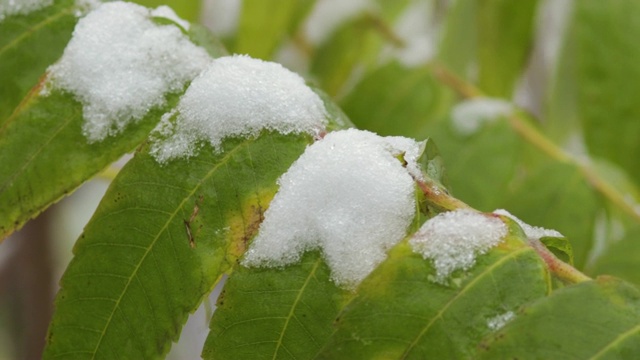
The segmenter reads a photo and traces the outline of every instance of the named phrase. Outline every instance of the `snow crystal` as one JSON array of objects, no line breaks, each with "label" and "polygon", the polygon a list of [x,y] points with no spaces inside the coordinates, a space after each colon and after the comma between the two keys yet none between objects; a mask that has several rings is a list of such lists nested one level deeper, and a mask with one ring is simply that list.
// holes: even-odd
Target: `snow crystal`
[{"label": "snow crystal", "polygon": [[483,254],[499,243],[507,233],[507,227],[500,218],[467,209],[461,209],[440,214],[426,221],[418,232],[411,238],[410,243],[414,251],[423,255],[424,259],[431,259],[436,270],[436,276],[435,281],[439,283],[445,283],[449,275],[458,269],[467,270],[473,266],[477,255]]},{"label": "snow crystal", "polygon": [[315,4],[303,27],[305,37],[310,44],[317,45],[321,44],[341,25],[351,19],[367,10],[371,10],[374,6],[371,0],[351,0],[347,1],[341,0],[318,0]]},{"label": "snow crystal", "polygon": [[25,15],[29,13],[51,5],[53,2],[53,0],[0,0],[0,23],[7,17],[17,15]]},{"label": "snow crystal", "polygon": [[513,311],[508,311],[508,312],[501,314],[495,316],[487,320],[487,326],[490,330],[495,331],[496,331],[502,328],[510,321],[515,317],[515,315]]},{"label": "snow crystal", "polygon": [[498,209],[493,212],[495,214],[505,216],[510,218],[516,222],[524,231],[526,236],[530,239],[538,240],[543,237],[564,237],[561,233],[555,230],[551,230],[540,227],[532,226],[525,223],[523,221],[509,213],[507,210],[502,209]]},{"label": "snow crystal", "polygon": [[162,5],[151,11],[151,16],[156,17],[162,17],[170,20],[180,25],[183,29],[188,31],[190,29],[190,25],[188,21],[182,19],[169,7],[165,5]]},{"label": "snow crystal", "polygon": [[126,125],[141,118],[152,108],[165,104],[165,93],[179,91],[211,61],[205,50],[192,44],[176,25],[159,26],[152,21],[153,14],[149,9],[130,3],[112,2],[103,4],[79,21],[60,61],[49,68],[50,82],[47,87],[59,88],[73,93],[82,104],[84,117],[83,132],[90,142],[100,141],[123,130]]},{"label": "snow crystal", "polygon": [[511,103],[501,99],[489,98],[472,98],[456,105],[452,111],[452,123],[455,129],[460,135],[467,136],[471,135],[478,131],[485,123],[489,123],[496,120],[497,118],[507,116],[511,113],[513,108]]},{"label": "snow crystal", "polygon": [[327,117],[323,103],[319,96],[306,85],[303,78],[278,64],[248,57],[236,55],[215,59],[206,70],[193,81],[179,102],[176,112],[167,114],[156,129],[151,153],[161,164],[172,158],[193,156],[201,139],[209,141],[214,148],[218,149],[223,139],[232,136],[257,136],[262,129],[277,131],[284,134],[293,133],[316,133],[323,129],[327,121]]},{"label": "snow crystal", "polygon": [[332,271],[332,278],[337,284],[348,288],[356,285],[370,273],[386,256],[386,250],[402,239],[415,213],[414,180],[396,157],[400,153],[413,153],[420,147],[419,143],[406,139],[384,137],[365,131],[351,129],[329,133],[321,140],[308,147],[304,153],[279,180],[280,188],[265,214],[265,218],[243,261],[243,265],[278,267],[297,262],[305,250],[320,249]]}]

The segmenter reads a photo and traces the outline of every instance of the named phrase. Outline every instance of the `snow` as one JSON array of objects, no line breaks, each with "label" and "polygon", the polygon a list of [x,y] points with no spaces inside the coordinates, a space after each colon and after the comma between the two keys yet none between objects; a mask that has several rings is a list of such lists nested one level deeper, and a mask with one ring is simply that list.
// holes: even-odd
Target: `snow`
[{"label": "snow", "polygon": [[396,156],[417,151],[421,144],[412,140],[384,137],[362,130],[350,129],[330,133],[306,149],[304,153],[278,181],[280,188],[265,214],[265,218],[257,235],[246,254],[242,264],[246,266],[280,267],[297,262],[305,250],[320,249],[331,270],[333,281],[340,286],[352,289],[386,258],[386,250],[405,237],[407,229],[415,214],[414,181]]},{"label": "snow", "polygon": [[211,60],[206,51],[190,42],[176,25],[157,25],[152,20],[153,12],[142,6],[121,2],[104,3],[79,21],[60,61],[49,68],[49,80],[44,95],[52,88],[57,88],[70,92],[82,103],[85,122],[82,129],[89,142],[95,142],[120,132],[130,123],[140,119],[152,108],[165,104],[165,94],[182,90],[184,86],[206,67]]},{"label": "snow", "polygon": [[426,63],[436,54],[437,28],[431,19],[432,15],[432,3],[424,0],[414,0],[400,16],[397,22],[394,26],[394,32],[405,41],[405,46],[397,51],[396,55],[402,64],[409,67],[414,67]]},{"label": "snow", "polygon": [[508,231],[502,220],[494,216],[467,209],[461,209],[442,213],[426,221],[419,230],[410,240],[410,244],[415,252],[422,254],[424,258],[432,260],[436,273],[435,282],[445,284],[449,276],[456,270],[468,270],[475,264],[476,256],[483,254],[499,243]]},{"label": "snow", "polygon": [[493,212],[495,214],[505,216],[510,218],[516,222],[522,228],[526,235],[529,239],[538,240],[543,237],[564,237],[561,233],[555,230],[551,230],[540,227],[532,226],[525,223],[523,221],[509,213],[507,210],[502,209],[498,209]]},{"label": "snow", "polygon": [[487,322],[487,326],[490,330],[495,331],[499,330],[502,328],[510,321],[515,317],[515,315],[513,311],[509,311],[502,314],[497,315],[494,317],[490,318]]},{"label": "snow", "polygon": [[216,59],[192,83],[180,100],[175,112],[166,114],[154,133],[154,138],[151,153],[161,164],[173,158],[193,156],[202,142],[207,140],[215,149],[219,149],[223,138],[234,136],[248,137],[257,136],[263,129],[285,133],[303,133],[316,134],[323,130],[327,122],[327,116],[322,99],[305,84],[303,78],[276,63],[268,62],[242,55],[236,55]]},{"label": "snow", "polygon": [[316,46],[321,44],[327,40],[342,24],[368,10],[372,10],[374,6],[371,0],[318,0],[315,5],[303,26],[304,36],[309,43]]},{"label": "snow", "polygon": [[0,0],[0,23],[7,17],[17,15],[25,15],[29,13],[40,9],[53,4],[53,0]]},{"label": "snow", "polygon": [[466,100],[456,105],[452,111],[452,123],[455,129],[460,135],[469,136],[478,131],[484,124],[492,122],[501,117],[506,117],[512,112],[513,108],[510,102],[501,99],[493,98],[479,97]]}]

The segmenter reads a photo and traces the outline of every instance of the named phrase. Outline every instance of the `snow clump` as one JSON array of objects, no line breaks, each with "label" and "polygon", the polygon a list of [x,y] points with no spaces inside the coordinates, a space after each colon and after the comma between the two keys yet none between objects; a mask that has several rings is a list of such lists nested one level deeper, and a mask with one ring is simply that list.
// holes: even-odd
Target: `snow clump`
[{"label": "snow clump", "polygon": [[25,15],[29,13],[51,5],[53,2],[53,0],[0,0],[0,23],[7,17],[17,15]]},{"label": "snow clump", "polygon": [[150,152],[161,164],[173,158],[193,156],[202,140],[208,141],[214,148],[219,150],[222,140],[227,137],[236,136],[248,137],[257,135],[263,130],[277,131],[283,134],[296,133],[317,134],[323,130],[327,122],[326,110],[320,97],[307,86],[303,78],[276,63],[268,62],[242,55],[217,58],[191,84],[181,99],[175,111],[165,115],[154,133],[155,139]]},{"label": "snow clump", "polygon": [[165,94],[182,90],[184,86],[204,69],[211,60],[206,51],[190,42],[177,25],[157,25],[152,19],[156,15],[169,16],[173,21],[178,17],[169,9],[151,10],[135,4],[122,2],[111,2],[102,4],[79,21],[60,61],[49,68],[49,82],[43,91],[45,95],[52,88],[58,88],[72,93],[82,103],[85,122],[82,129],[89,142],[95,142],[120,132],[130,123],[140,119],[152,108],[165,104]]},{"label": "snow clump", "polygon": [[502,209],[498,209],[493,212],[495,214],[505,216],[510,218],[516,222],[523,230],[528,238],[534,240],[538,240],[543,237],[553,237],[560,238],[564,237],[561,233],[555,230],[551,229],[547,229],[540,227],[532,226],[525,223],[523,221],[511,214],[506,210]]},{"label": "snow clump", "polygon": [[490,330],[495,331],[499,330],[502,328],[510,321],[515,317],[515,313],[513,311],[509,311],[502,314],[497,315],[487,320],[487,326]]},{"label": "snow clump", "polygon": [[[381,137],[370,132],[351,129],[329,133],[321,140],[309,146],[303,154],[278,181],[280,188],[265,214],[265,218],[242,263],[246,266],[280,267],[297,262],[306,250],[320,249],[331,271],[333,281],[340,286],[351,288],[357,285],[381,262],[386,258],[386,251],[406,236],[407,228],[415,215],[414,180],[397,157],[404,153],[415,153],[424,145],[413,140],[397,137]],[[419,168],[415,163],[409,166]]]},{"label": "snow clump", "polygon": [[467,209],[461,209],[442,213],[426,221],[419,230],[410,240],[410,244],[415,252],[422,254],[425,259],[431,259],[436,271],[436,282],[445,284],[448,277],[456,270],[468,270],[475,264],[476,256],[485,253],[502,241],[503,237],[507,235],[507,227],[500,218]]},{"label": "snow clump", "polygon": [[456,105],[452,110],[451,119],[453,126],[457,133],[463,136],[469,136],[475,133],[485,124],[493,122],[499,118],[508,116],[513,110],[512,104],[502,99],[478,97],[466,100]]}]

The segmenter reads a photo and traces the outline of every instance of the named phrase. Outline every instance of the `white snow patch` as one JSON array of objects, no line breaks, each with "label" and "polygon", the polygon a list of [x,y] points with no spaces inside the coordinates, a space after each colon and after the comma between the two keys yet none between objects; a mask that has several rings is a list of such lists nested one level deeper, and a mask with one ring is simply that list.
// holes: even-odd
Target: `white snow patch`
[{"label": "white snow patch", "polygon": [[176,25],[159,26],[152,21],[152,13],[149,9],[135,4],[120,2],[104,3],[79,21],[60,61],[49,68],[50,81],[43,94],[47,93],[49,87],[58,88],[71,92],[82,103],[84,119],[83,132],[90,142],[95,142],[120,132],[130,123],[140,119],[152,108],[163,105],[166,93],[179,91],[211,61],[206,51],[190,42]]},{"label": "white snow patch", "polygon": [[182,19],[169,7],[165,5],[162,5],[151,11],[151,16],[156,17],[160,17],[168,19],[176,23],[180,26],[187,31],[190,29],[190,24],[187,20]]},{"label": "white snow patch", "polygon": [[0,23],[7,17],[17,15],[25,15],[29,13],[51,5],[53,4],[53,0],[0,0]]},{"label": "white snow patch", "polygon": [[480,98],[474,98],[461,102],[454,107],[452,111],[452,123],[455,129],[460,135],[467,136],[471,135],[478,131],[484,124],[492,122],[496,120],[500,117],[508,116],[513,110],[512,104],[505,100],[494,98],[478,97]]},{"label": "white snow patch", "polygon": [[445,283],[450,274],[457,270],[469,270],[475,263],[476,256],[483,254],[499,243],[508,231],[504,222],[497,217],[466,209],[461,209],[440,214],[426,221],[418,232],[409,240],[414,251],[423,255],[424,259],[431,259],[436,270],[436,276],[435,281],[439,283]]},{"label": "white snow patch", "polygon": [[487,320],[487,326],[490,330],[495,331],[499,330],[502,328],[510,321],[515,317],[515,313],[512,311],[508,311],[508,312],[501,314],[495,316]]},{"label": "white snow patch", "polygon": [[332,272],[332,278],[336,284],[348,288],[355,286],[386,258],[386,251],[404,237],[415,212],[414,185],[413,179],[395,156],[402,153],[413,153],[421,145],[415,141],[393,137],[382,137],[366,131],[351,129],[329,133],[321,140],[308,147],[304,153],[278,181],[280,188],[265,214],[265,218],[243,261],[244,266],[259,266],[278,267],[297,262],[305,251],[320,248]]},{"label": "white snow patch", "polygon": [[319,45],[326,41],[339,26],[351,19],[363,13],[368,10],[371,10],[375,7],[371,0],[318,0],[315,4],[303,27],[304,36],[311,45]]},{"label": "white snow patch", "polygon": [[397,51],[396,56],[405,66],[411,67],[426,63],[436,54],[437,28],[431,20],[433,3],[422,0],[417,1],[413,1],[401,15],[394,27],[395,33],[405,41],[405,46]]},{"label": "white snow patch", "polygon": [[540,227],[532,226],[525,223],[523,221],[511,214],[506,210],[502,209],[498,209],[493,212],[495,214],[509,217],[516,222],[524,231],[526,236],[530,239],[538,240],[543,237],[555,237],[560,238],[564,237],[561,233],[555,230],[551,230]]},{"label": "white snow patch", "polygon": [[176,157],[189,157],[195,154],[199,143],[203,140],[209,141],[214,148],[219,149],[222,139],[232,136],[256,136],[264,129],[284,133],[305,133],[316,134],[324,128],[327,121],[327,116],[322,99],[305,84],[303,78],[276,63],[268,62],[240,55],[217,58],[191,84],[181,99],[175,113],[166,114],[156,129],[151,153],[161,164]]}]

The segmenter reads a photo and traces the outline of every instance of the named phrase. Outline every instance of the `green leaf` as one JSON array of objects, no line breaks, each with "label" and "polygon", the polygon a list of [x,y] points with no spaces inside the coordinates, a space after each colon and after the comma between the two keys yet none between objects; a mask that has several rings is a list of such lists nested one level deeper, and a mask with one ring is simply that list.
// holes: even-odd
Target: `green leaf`
[{"label": "green leaf", "polygon": [[[123,133],[89,145],[82,131],[82,106],[72,95],[54,89],[49,96],[40,96],[41,84],[31,90],[19,108],[0,128],[0,162],[3,166],[3,170],[0,174],[0,241],[56,201],[75,190],[80,185],[126,153],[131,151],[144,140],[163,114],[171,109],[177,101],[179,94],[168,94],[166,105],[150,110],[144,118],[127,127]],[[211,55],[220,55],[226,52],[216,43],[202,43]],[[211,40],[196,27],[194,42]]]},{"label": "green leaf", "polygon": [[449,180],[447,172],[444,165],[444,160],[435,142],[431,138],[425,139],[425,149],[420,159],[420,164],[425,174],[432,180],[449,189]]},{"label": "green leaf", "polygon": [[579,269],[583,267],[593,246],[593,234],[596,216],[602,205],[601,200],[587,182],[582,174],[576,167],[561,163],[545,164],[535,170],[532,174],[509,195],[509,199],[505,200],[505,208],[528,224],[557,230],[570,240],[573,249],[575,265]]},{"label": "green leaf", "polygon": [[134,2],[147,7],[153,8],[157,7],[161,5],[166,5],[173,9],[179,17],[191,22],[195,22],[199,20],[200,11],[201,9],[202,1],[198,0],[134,0],[130,2]]},{"label": "green leaf", "polygon": [[[60,198],[72,192],[85,181],[131,150],[146,138],[162,115],[170,106],[152,110],[140,121],[130,126],[120,135],[108,138],[101,142],[89,144],[82,132],[82,105],[73,99],[72,95],[56,91],[46,97],[39,96],[37,87],[32,94],[0,130],[0,161],[3,165],[3,170],[0,174],[0,239],[5,237]],[[174,95],[169,103],[175,103],[178,97]]]},{"label": "green leaf", "polygon": [[77,20],[74,15],[75,1],[71,0],[56,0],[53,5],[26,15],[10,16],[0,22],[0,77],[0,127],[4,123],[20,102],[36,84],[48,66],[60,57],[69,39]]},{"label": "green leaf", "polygon": [[596,274],[608,274],[620,277],[635,284],[640,286],[640,227],[636,227],[628,231],[624,238],[607,247],[603,254],[598,258],[594,266],[589,268],[590,272]]},{"label": "green leaf", "polygon": [[243,0],[234,52],[244,54],[248,54],[253,57],[264,59],[270,59],[277,48],[287,36],[291,35],[301,21],[313,6],[316,0]]},{"label": "green leaf", "polygon": [[545,295],[548,291],[549,279],[545,266],[534,251],[521,240],[521,230],[512,228],[515,232],[508,236],[502,244],[477,258],[477,264],[467,272],[457,271],[447,286],[432,282],[436,272],[429,261],[414,253],[405,241],[391,250],[388,258],[358,288],[357,297],[347,305],[337,321],[337,329],[319,357],[325,359],[450,359],[471,358],[479,341],[493,330],[488,326],[491,319],[511,311],[515,311],[524,304]]},{"label": "green leaf", "polygon": [[375,29],[375,23],[370,14],[365,14],[343,25],[332,34],[330,38],[317,49],[311,61],[310,70],[313,75],[317,77],[321,88],[334,97],[344,91],[345,84],[351,77],[355,68],[366,69],[371,65],[382,42],[380,36]]},{"label": "green leaf", "polygon": [[425,138],[427,134],[425,130],[427,124],[445,116],[453,100],[451,92],[444,88],[432,77],[431,72],[427,67],[413,68],[406,68],[394,60],[366,75],[355,87],[344,100],[340,102],[344,110],[359,128],[369,130],[384,136],[389,135],[398,135],[407,136],[419,139]]},{"label": "green leaf", "polygon": [[205,344],[203,355],[203,359],[269,359],[284,358],[311,359],[330,336],[333,322],[349,293],[336,287],[330,279],[330,270],[318,252],[312,252],[305,255],[300,263],[280,269],[238,267],[229,278],[218,300],[218,306],[210,323],[211,331]]},{"label": "green leaf", "polygon": [[554,255],[564,262],[573,265],[573,250],[571,244],[567,238],[561,237],[542,237],[540,240]]},{"label": "green leaf", "polygon": [[483,343],[479,351],[482,359],[537,359],[541,358],[554,359],[636,359],[640,354],[640,291],[631,285],[615,278],[601,277],[594,281],[590,281],[563,288],[540,300],[519,312],[516,317],[501,330]]},{"label": "green leaf", "polygon": [[172,340],[176,340],[189,313],[195,311],[202,298],[211,290],[223,272],[228,270],[245,250],[248,241],[257,230],[267,205],[277,190],[276,180],[302,152],[311,139],[306,136],[285,136],[277,134],[265,134],[255,139],[232,139],[224,141],[222,153],[214,153],[210,145],[204,146],[199,155],[188,160],[175,160],[161,167],[144,149],[129,162],[115,179],[75,247],[75,256],[63,276],[56,302],[56,310],[49,332],[46,357],[51,358],[73,355],[82,358],[154,358],[166,353]]},{"label": "green leaf", "polygon": [[478,11],[478,1],[474,0],[457,0],[451,6],[444,19],[443,32],[438,51],[438,60],[445,64],[447,68],[455,73],[460,77],[464,79],[468,77],[470,67],[476,58],[477,52],[476,15]]},{"label": "green leaf", "polygon": [[453,194],[473,207],[486,211],[492,211],[503,204],[504,199],[508,194],[505,190],[514,177],[523,149],[521,139],[514,133],[507,122],[499,118],[496,122],[485,125],[474,134],[468,137],[459,135],[448,122],[439,124],[432,132],[431,136],[438,144],[445,162]]},{"label": "green leaf", "polygon": [[536,14],[537,0],[486,0],[480,2],[477,15],[479,87],[490,96],[496,96],[510,98],[514,87],[525,65],[533,39],[533,21]]},{"label": "green leaf", "polygon": [[640,15],[640,3],[634,0],[621,0],[613,2],[604,2],[596,0],[588,0],[576,2],[574,25],[576,29],[576,38],[567,40],[577,43],[577,68],[578,114],[582,122],[586,143],[591,154],[608,159],[624,168],[636,181],[640,182],[640,168],[637,163],[640,156],[640,124],[637,120],[640,116],[640,105],[637,100],[637,95],[640,91],[640,67],[637,60],[640,56],[637,40],[640,35],[640,24],[636,20]]}]

